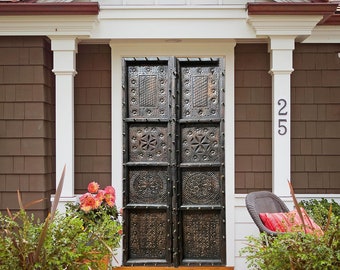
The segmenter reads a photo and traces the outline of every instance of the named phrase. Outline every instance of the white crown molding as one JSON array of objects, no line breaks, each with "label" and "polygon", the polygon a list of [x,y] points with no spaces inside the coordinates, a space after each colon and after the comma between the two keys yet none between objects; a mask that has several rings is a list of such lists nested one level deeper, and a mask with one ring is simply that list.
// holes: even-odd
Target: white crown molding
[{"label": "white crown molding", "polygon": [[241,5],[210,6],[140,6],[100,6],[100,19],[112,20],[123,19],[236,19],[247,19],[247,14],[245,5]]},{"label": "white crown molding", "polygon": [[49,16],[45,15],[43,16],[0,16],[0,35],[15,36],[30,36],[34,35],[51,36],[62,36],[69,35],[86,36],[90,36],[91,33],[97,21],[97,15],[81,15],[63,16],[59,15],[55,16]]},{"label": "white crown molding", "polygon": [[254,31],[247,22],[248,17],[245,5],[236,4],[238,5],[210,6],[129,6],[101,6],[98,17],[100,22],[94,30],[91,37],[95,39],[217,39],[256,38]]},{"label": "white crown molding", "polygon": [[306,36],[310,35],[317,24],[323,17],[320,15],[259,15],[249,16],[248,23],[253,27],[255,31],[257,36],[262,36],[285,35]]},{"label": "white crown molding", "polygon": [[336,25],[338,26],[318,26],[313,30],[311,35],[304,40],[303,43],[340,43],[340,26]]}]

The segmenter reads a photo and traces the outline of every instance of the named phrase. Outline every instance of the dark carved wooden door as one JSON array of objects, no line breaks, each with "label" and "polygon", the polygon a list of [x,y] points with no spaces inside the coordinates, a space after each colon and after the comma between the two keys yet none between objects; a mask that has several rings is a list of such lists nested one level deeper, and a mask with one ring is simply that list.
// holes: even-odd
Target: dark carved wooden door
[{"label": "dark carved wooden door", "polygon": [[214,58],[171,58],[127,58],[123,60],[124,154],[124,265],[168,265],[172,266],[187,265],[225,265],[225,246],[224,147],[224,84],[222,59]]}]

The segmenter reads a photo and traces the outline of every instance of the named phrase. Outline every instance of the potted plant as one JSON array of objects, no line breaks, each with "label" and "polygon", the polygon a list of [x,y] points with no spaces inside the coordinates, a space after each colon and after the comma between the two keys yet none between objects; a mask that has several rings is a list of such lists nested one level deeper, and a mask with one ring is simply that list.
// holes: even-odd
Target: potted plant
[{"label": "potted plant", "polygon": [[120,213],[119,213],[115,203],[115,190],[112,186],[108,186],[103,189],[102,190],[97,182],[94,181],[88,184],[88,192],[79,197],[79,202],[66,204],[66,215],[69,217],[73,217],[82,220],[83,230],[88,236],[86,245],[88,248],[85,252],[87,258],[83,258],[79,263],[100,269],[107,269],[108,265],[111,265],[111,260],[115,258],[115,249],[119,246],[122,233],[122,225],[119,219]]}]

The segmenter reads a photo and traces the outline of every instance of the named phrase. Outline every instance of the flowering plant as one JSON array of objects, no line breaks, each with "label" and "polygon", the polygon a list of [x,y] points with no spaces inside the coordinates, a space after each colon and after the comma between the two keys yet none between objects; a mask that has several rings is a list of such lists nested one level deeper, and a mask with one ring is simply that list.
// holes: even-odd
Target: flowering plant
[{"label": "flowering plant", "polygon": [[88,237],[88,245],[90,248],[90,252],[87,257],[89,260],[85,263],[94,266],[90,260],[101,259],[106,256],[114,257],[114,250],[119,246],[122,233],[122,225],[119,219],[120,214],[117,209],[115,202],[116,198],[115,194],[115,190],[112,186],[108,186],[101,190],[98,183],[94,181],[88,184],[88,192],[79,197],[79,202],[74,204],[66,204],[66,211],[67,215],[72,216],[82,221],[83,225],[83,231],[87,233]]},{"label": "flowering plant", "polygon": [[93,181],[93,182],[89,183],[88,188],[88,192],[84,194],[79,198],[80,202],[78,206],[79,207],[78,211],[80,216],[83,218],[85,223],[89,223],[93,222],[96,223],[101,222],[104,216],[109,216],[112,220],[117,220],[119,214],[115,202],[116,197],[115,194],[115,189],[111,186],[107,186],[103,191],[100,187],[98,183]]}]

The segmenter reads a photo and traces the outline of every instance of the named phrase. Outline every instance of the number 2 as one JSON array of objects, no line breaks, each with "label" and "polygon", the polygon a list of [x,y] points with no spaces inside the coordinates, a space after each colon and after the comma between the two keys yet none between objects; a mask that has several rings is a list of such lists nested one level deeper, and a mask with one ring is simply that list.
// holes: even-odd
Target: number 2
[{"label": "number 2", "polygon": [[284,99],[280,99],[278,100],[278,104],[279,106],[283,105],[282,106],[279,110],[278,115],[286,115],[289,113],[286,111],[282,111],[286,108],[287,104],[287,101]]}]

